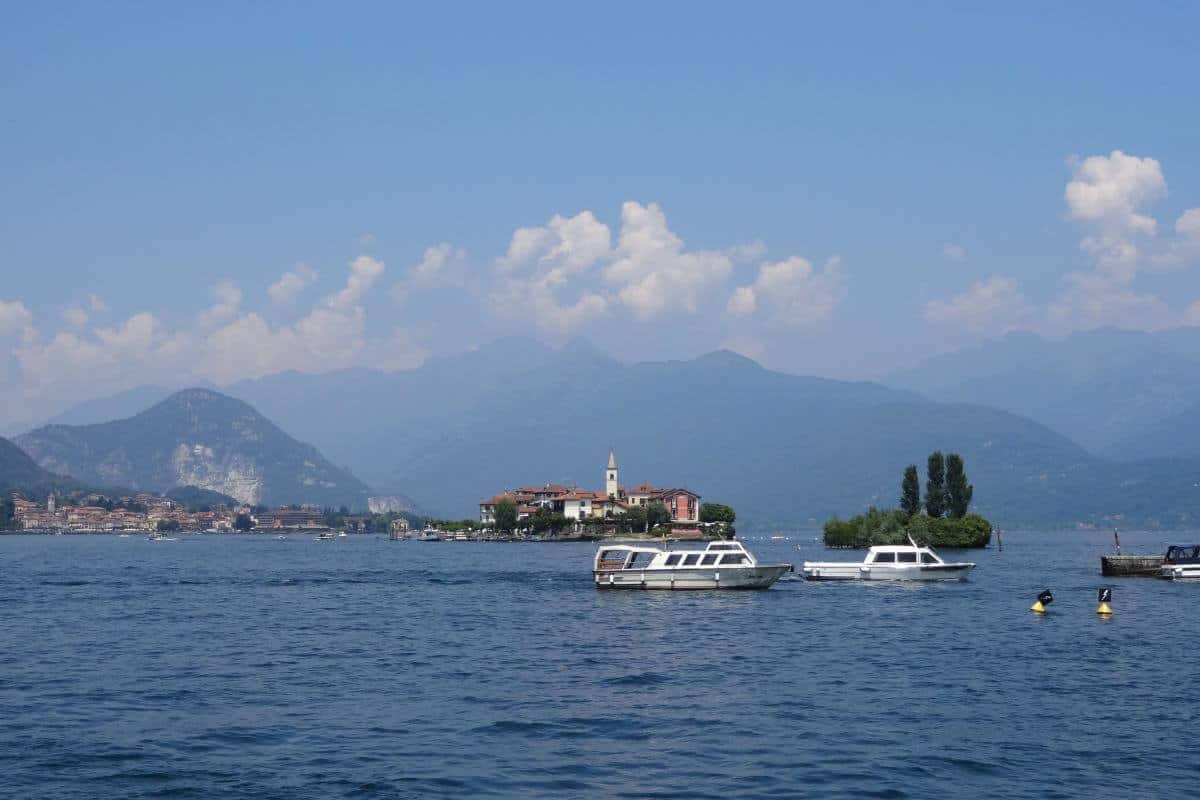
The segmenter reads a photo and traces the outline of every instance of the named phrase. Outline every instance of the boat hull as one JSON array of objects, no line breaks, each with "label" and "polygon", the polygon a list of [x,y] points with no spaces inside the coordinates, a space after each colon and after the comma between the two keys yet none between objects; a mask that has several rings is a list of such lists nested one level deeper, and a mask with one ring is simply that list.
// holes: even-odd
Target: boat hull
[{"label": "boat hull", "polygon": [[1174,580],[1200,580],[1200,564],[1182,564],[1172,565],[1168,564],[1162,566],[1160,574],[1162,578]]},{"label": "boat hull", "polygon": [[802,568],[803,576],[806,580],[851,581],[952,581],[965,579],[975,565],[971,563],[945,564],[919,564],[900,566],[881,564],[866,565],[853,562],[805,562]]},{"label": "boat hull", "polygon": [[630,570],[593,570],[594,583],[598,589],[645,589],[668,590],[733,589],[753,590],[769,588],[784,574],[793,568],[790,564],[777,565],[758,565],[750,567],[701,568]]}]

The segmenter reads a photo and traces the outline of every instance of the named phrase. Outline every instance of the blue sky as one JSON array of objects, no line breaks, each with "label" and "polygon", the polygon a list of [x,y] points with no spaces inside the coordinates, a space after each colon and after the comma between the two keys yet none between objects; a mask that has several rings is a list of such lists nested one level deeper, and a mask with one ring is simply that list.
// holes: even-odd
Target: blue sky
[{"label": "blue sky", "polygon": [[437,4],[436,8],[357,4],[92,4],[9,7],[0,31],[0,264],[0,373],[11,388],[0,399],[0,423],[35,417],[47,409],[141,383],[226,382],[287,367],[316,371],[359,363],[401,368],[519,331],[556,343],[580,335],[624,359],[690,357],[725,345],[780,369],[840,377],[876,377],[935,352],[1021,327],[1055,336],[1102,324],[1149,328],[1200,321],[1200,211],[1200,165],[1196,4],[861,4],[797,5],[610,4],[585,10],[558,4]]}]

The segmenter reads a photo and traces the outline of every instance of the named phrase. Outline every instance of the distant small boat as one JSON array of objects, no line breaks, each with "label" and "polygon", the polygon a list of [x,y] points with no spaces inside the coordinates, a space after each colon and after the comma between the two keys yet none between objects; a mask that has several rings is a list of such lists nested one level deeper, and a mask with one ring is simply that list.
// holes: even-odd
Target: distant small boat
[{"label": "distant small boat", "polygon": [[331,541],[335,539],[335,535],[331,532],[325,532],[317,535],[314,539],[314,541]]},{"label": "distant small boat", "polygon": [[344,538],[348,536],[348,534],[344,531],[341,532],[337,534],[338,539],[339,538]]},{"label": "distant small boat", "polygon": [[281,534],[277,536],[277,540],[286,541],[287,537]]},{"label": "distant small boat", "polygon": [[176,537],[168,537],[160,533],[154,532],[156,533],[152,533],[147,537],[149,541],[177,541]]}]

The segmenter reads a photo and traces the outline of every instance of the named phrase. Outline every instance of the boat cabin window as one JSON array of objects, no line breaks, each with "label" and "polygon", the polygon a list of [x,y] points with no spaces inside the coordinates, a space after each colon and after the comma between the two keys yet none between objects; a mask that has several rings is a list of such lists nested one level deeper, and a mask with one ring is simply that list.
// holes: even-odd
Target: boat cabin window
[{"label": "boat cabin window", "polygon": [[725,550],[731,550],[735,549],[735,545],[723,544],[711,544],[708,549],[712,551]]},{"label": "boat cabin window", "polygon": [[715,563],[718,557],[718,554],[706,554],[703,558],[701,565],[711,565]]},{"label": "boat cabin window", "polygon": [[915,563],[917,560],[917,554],[914,552],[899,552],[897,555],[897,562]]},{"label": "boat cabin window", "polygon": [[678,564],[682,557],[682,555],[677,553],[666,556],[668,557],[665,560],[665,566],[673,566]]},{"label": "boat cabin window", "polygon": [[896,559],[894,552],[879,552],[874,555],[873,563],[894,563]]},{"label": "boat cabin window", "polygon": [[730,553],[723,556],[720,563],[723,565],[736,564],[743,564],[748,561],[744,553]]},{"label": "boat cabin window", "polygon": [[656,554],[652,553],[639,552],[634,554],[627,568],[630,569],[642,569],[647,568]]},{"label": "boat cabin window", "polygon": [[931,553],[927,552],[922,552],[920,555],[920,562],[923,564],[937,564],[938,562],[937,558]]},{"label": "boat cabin window", "polygon": [[700,558],[700,554],[696,553],[685,555],[683,566],[689,566],[697,564]]}]

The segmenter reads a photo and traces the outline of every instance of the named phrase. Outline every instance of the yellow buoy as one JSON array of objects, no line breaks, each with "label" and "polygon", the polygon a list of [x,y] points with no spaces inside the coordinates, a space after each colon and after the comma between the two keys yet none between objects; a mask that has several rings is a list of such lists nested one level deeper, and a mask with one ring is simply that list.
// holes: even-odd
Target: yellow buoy
[{"label": "yellow buoy", "polygon": [[1046,612],[1046,606],[1050,604],[1053,600],[1051,592],[1047,589],[1039,593],[1035,602],[1030,608],[1031,612],[1042,614]]},{"label": "yellow buoy", "polygon": [[1105,616],[1111,615],[1113,613],[1111,608],[1108,603],[1101,603],[1097,609],[1097,613],[1100,615]]},{"label": "yellow buoy", "polygon": [[1111,588],[1106,587],[1099,590],[1098,595],[1099,606],[1097,609],[1097,614],[1103,616],[1111,616],[1113,612],[1109,604],[1112,594]]}]

